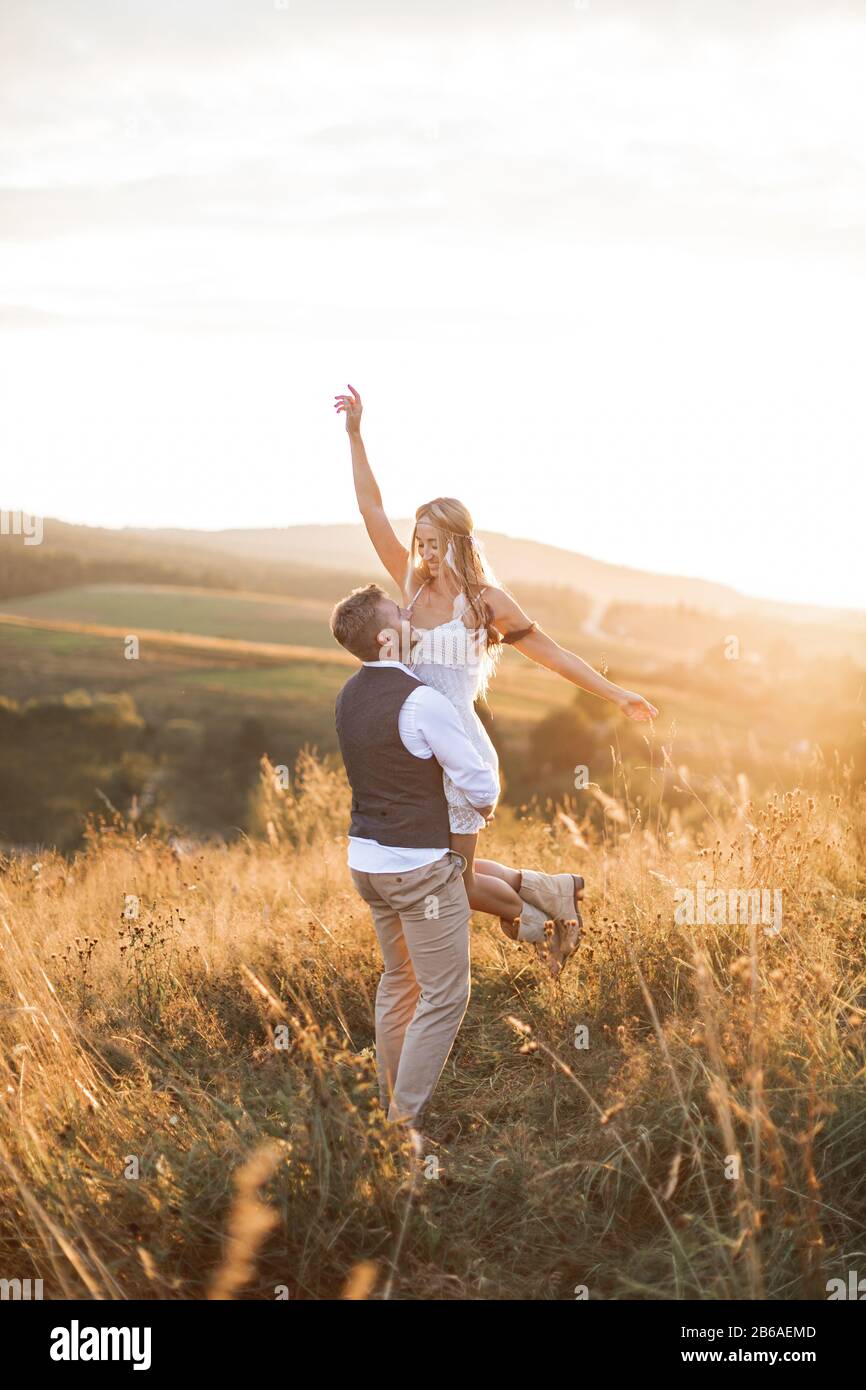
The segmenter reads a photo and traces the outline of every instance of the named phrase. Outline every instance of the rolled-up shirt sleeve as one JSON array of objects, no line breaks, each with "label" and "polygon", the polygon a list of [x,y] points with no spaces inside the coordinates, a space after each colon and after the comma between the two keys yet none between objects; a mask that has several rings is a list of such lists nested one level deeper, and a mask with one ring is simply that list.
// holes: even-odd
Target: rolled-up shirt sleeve
[{"label": "rolled-up shirt sleeve", "polygon": [[499,779],[496,772],[484,759],[466,733],[456,709],[444,695],[428,686],[414,690],[403,706],[400,719],[400,733],[407,748],[418,756],[425,756],[422,748],[429,750],[427,756],[434,756],[455,785],[464,793],[472,806],[478,808],[494,805],[499,795]]}]

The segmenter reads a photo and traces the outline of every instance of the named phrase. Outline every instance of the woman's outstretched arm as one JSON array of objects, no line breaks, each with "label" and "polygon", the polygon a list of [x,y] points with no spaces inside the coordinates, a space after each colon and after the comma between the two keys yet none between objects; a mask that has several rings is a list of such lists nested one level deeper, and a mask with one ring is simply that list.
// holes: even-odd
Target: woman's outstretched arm
[{"label": "woman's outstretched arm", "polygon": [[361,397],[354,387],[348,385],[349,395],[335,396],[335,411],[346,414],[346,428],[350,442],[354,483],[357,501],[366,529],[381,562],[403,593],[408,563],[408,551],[399,540],[384,511],[381,494],[367,457],[360,430],[362,407]]},{"label": "woman's outstretched arm", "polygon": [[643,697],[608,680],[577,655],[563,648],[545,633],[535,626],[512,597],[500,589],[489,588],[485,595],[492,611],[495,628],[507,638],[510,634],[527,633],[512,643],[517,650],[538,664],[553,671],[582,689],[614,704],[626,715],[637,722],[646,722],[658,716],[659,710]]}]

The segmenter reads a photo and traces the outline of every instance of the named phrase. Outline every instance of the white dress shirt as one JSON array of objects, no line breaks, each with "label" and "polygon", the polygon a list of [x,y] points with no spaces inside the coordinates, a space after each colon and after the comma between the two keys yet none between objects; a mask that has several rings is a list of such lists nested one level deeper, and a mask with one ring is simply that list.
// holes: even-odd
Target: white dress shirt
[{"label": "white dress shirt", "polygon": [[[454,705],[440,692],[421,684],[409,694],[399,713],[398,729],[402,743],[412,755],[424,759],[435,757],[457,787],[463,791],[474,807],[492,806],[499,797],[498,773],[486,763],[467,735]],[[358,871],[372,873],[391,873],[411,870],[436,861],[448,851],[443,847],[420,848],[383,845],[374,840],[349,836],[348,866]],[[391,667],[413,674],[402,662],[390,660],[362,663],[370,668]]]}]

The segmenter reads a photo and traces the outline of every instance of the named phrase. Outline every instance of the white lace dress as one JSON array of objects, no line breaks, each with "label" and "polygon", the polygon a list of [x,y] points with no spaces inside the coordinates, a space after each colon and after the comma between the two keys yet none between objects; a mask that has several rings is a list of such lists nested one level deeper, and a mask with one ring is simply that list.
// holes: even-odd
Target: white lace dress
[{"label": "white lace dress", "polygon": [[[443,693],[456,708],[468,736],[489,766],[498,771],[498,755],[473,706],[480,687],[487,654],[487,635],[485,629],[468,629],[462,617],[467,605],[462,593],[455,602],[455,618],[432,629],[413,628],[413,635],[417,638],[408,664],[418,679]],[[473,834],[483,828],[485,821],[445,773],[443,780],[452,834]],[[417,593],[409,609],[410,614],[417,598]]]}]

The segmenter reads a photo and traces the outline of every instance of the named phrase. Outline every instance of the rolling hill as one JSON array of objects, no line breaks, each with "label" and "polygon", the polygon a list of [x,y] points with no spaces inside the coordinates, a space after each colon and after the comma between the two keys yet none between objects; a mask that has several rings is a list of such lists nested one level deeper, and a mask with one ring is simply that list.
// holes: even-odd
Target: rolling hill
[{"label": "rolling hill", "polygon": [[[598,603],[637,603],[660,607],[682,605],[723,616],[746,611],[791,622],[828,621],[846,627],[866,618],[846,610],[831,610],[817,606],[791,605],[750,597],[722,584],[673,574],[653,573],[615,565],[543,543],[482,530],[478,532],[496,574],[504,584],[552,585],[574,589]],[[248,561],[254,559],[279,564],[287,561],[312,569],[364,574],[379,567],[362,523],[334,525],[305,525],[280,528],[213,532],[132,530],[129,534],[139,541],[210,550]],[[395,531],[408,541],[413,523],[408,519],[394,520]]]}]

